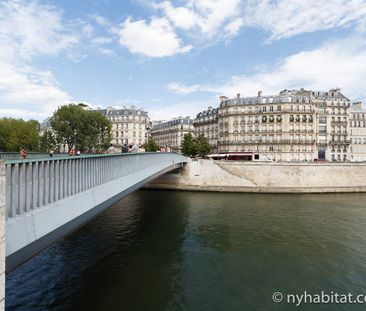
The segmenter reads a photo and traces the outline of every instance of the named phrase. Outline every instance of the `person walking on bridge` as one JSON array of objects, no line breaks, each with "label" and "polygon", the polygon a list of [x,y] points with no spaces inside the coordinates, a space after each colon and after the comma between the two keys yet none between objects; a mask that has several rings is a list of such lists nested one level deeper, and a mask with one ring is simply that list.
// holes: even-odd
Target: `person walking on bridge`
[{"label": "person walking on bridge", "polygon": [[106,153],[109,154],[114,154],[115,153],[115,149],[113,145],[114,144],[111,144]]},{"label": "person walking on bridge", "polygon": [[19,156],[21,160],[26,159],[27,155],[27,152],[25,148],[21,148],[20,151]]}]

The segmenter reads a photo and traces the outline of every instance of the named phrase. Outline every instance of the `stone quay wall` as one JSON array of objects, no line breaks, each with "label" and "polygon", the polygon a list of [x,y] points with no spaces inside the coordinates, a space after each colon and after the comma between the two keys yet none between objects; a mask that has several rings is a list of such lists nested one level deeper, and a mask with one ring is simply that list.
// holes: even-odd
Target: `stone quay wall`
[{"label": "stone quay wall", "polygon": [[196,191],[243,192],[290,193],[315,193],[338,192],[366,192],[366,162],[360,163],[297,163],[293,162],[285,163],[261,162],[223,161],[219,161],[199,159],[200,160],[189,160],[184,169],[166,174],[151,182],[145,186],[146,188],[159,189],[170,189]]}]

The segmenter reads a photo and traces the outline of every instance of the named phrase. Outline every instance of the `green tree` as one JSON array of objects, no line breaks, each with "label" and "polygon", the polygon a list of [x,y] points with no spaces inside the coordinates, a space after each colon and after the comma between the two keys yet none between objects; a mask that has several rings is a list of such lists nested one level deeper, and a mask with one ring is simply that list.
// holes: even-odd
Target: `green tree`
[{"label": "green tree", "polygon": [[38,151],[39,135],[38,133],[39,129],[39,125],[38,121],[33,120],[25,121],[21,119],[6,118],[2,118],[0,121],[0,150],[10,152],[18,152],[21,148],[25,148],[28,151]]},{"label": "green tree", "polygon": [[53,133],[51,131],[47,130],[46,130],[40,138],[39,141],[39,147],[40,151],[47,152],[51,149],[55,150],[59,149],[58,146],[58,145]]},{"label": "green tree", "polygon": [[204,134],[200,134],[195,140],[196,148],[197,155],[203,158],[207,156],[210,152],[212,148]]},{"label": "green tree", "polygon": [[160,149],[158,144],[153,139],[149,139],[143,146],[144,147],[146,152],[155,152],[159,150]]},{"label": "green tree", "polygon": [[111,123],[105,116],[98,112],[86,110],[84,108],[81,104],[69,104],[58,108],[51,119],[51,126],[54,131],[56,140],[58,144],[66,144],[69,146],[74,146],[78,149],[84,152],[98,151],[105,150],[110,145],[111,137]]},{"label": "green tree", "polygon": [[106,150],[110,146],[111,136],[111,124],[109,120],[105,116],[98,112],[92,111],[86,111],[83,129],[80,136],[80,149],[85,151],[86,150],[91,151],[93,150],[98,152]]},{"label": "green tree", "polygon": [[197,153],[197,148],[195,140],[192,135],[193,134],[189,133],[184,135],[184,139],[181,145],[181,148],[183,155],[191,157],[195,156]]}]

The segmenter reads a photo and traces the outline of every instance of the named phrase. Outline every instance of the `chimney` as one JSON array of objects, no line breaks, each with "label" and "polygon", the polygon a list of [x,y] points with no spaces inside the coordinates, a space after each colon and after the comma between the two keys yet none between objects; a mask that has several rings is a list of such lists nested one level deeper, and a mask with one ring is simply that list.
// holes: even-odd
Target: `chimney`
[{"label": "chimney", "polygon": [[240,93],[237,94],[237,99],[241,98],[240,97]]},{"label": "chimney", "polygon": [[220,103],[221,103],[229,98],[225,96],[220,96],[219,99],[220,99]]},{"label": "chimney", "polygon": [[262,91],[259,91],[258,93],[258,97],[261,97],[262,95]]}]

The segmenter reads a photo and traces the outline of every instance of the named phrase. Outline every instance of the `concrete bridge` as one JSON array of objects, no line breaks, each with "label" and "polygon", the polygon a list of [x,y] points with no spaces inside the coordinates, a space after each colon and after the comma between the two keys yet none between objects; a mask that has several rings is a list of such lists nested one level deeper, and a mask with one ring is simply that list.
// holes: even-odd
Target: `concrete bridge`
[{"label": "concrete bridge", "polygon": [[[90,155],[70,157],[57,157],[41,159],[13,160],[0,164],[0,202],[0,206],[6,230],[6,271],[10,271],[49,245],[72,231],[95,216],[109,206],[156,177],[181,166],[186,162],[186,158],[180,155],[172,153],[136,153],[134,154],[97,155]],[[5,238],[2,233],[2,244]],[[4,257],[4,248],[1,256]]]}]

